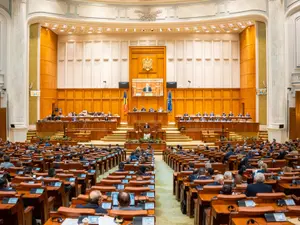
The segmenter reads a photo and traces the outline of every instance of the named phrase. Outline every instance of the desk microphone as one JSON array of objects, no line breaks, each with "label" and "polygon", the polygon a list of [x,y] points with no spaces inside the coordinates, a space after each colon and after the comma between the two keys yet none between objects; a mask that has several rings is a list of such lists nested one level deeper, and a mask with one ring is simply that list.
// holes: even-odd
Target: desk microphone
[{"label": "desk microphone", "polygon": [[258,224],[259,225],[259,224],[256,220],[251,218],[251,219],[248,220],[246,224],[248,225],[251,224]]}]

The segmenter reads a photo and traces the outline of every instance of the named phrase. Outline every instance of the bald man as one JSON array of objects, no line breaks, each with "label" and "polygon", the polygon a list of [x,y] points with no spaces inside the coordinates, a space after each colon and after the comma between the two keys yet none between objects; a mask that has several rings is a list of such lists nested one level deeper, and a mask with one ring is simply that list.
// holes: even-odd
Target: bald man
[{"label": "bald man", "polygon": [[119,207],[116,209],[121,210],[140,210],[144,209],[142,207],[138,207],[130,206],[130,194],[126,192],[119,192],[118,197]]},{"label": "bald man", "polygon": [[97,213],[101,213],[106,214],[107,212],[107,210],[103,209],[101,205],[102,199],[102,195],[100,191],[91,191],[89,195],[89,199],[87,204],[85,205],[76,205],[76,208],[84,208],[95,209],[96,214]]}]

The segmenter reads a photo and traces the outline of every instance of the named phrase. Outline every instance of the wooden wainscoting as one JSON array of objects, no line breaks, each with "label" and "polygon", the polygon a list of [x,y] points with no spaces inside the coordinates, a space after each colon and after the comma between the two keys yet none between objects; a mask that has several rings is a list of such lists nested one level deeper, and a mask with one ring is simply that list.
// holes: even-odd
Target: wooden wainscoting
[{"label": "wooden wainscoting", "polygon": [[188,88],[184,89],[167,89],[172,91],[173,112],[169,114],[169,121],[174,121],[174,117],[177,115],[186,113],[191,114],[195,114],[198,112],[203,113],[205,112],[209,113],[213,110],[215,114],[220,114],[223,112],[228,113],[231,111],[236,115],[240,113],[240,89],[213,89]]},{"label": "wooden wainscoting", "polygon": [[74,112],[78,113],[83,110],[87,110],[90,112],[99,112],[103,111],[104,113],[110,112],[114,114],[119,114],[121,117],[121,121],[127,121],[127,117],[124,113],[123,106],[123,101],[124,89],[108,89],[57,89],[57,104],[58,108],[62,108],[63,114],[67,114],[70,112]]}]

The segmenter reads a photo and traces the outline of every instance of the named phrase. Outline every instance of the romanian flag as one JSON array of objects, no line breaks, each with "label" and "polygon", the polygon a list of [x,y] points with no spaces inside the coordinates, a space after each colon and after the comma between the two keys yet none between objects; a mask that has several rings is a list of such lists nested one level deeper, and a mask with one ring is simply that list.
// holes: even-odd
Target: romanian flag
[{"label": "romanian flag", "polygon": [[123,99],[124,103],[124,112],[127,113],[128,111],[128,102],[127,93],[128,92],[124,91]]},{"label": "romanian flag", "polygon": [[173,109],[172,104],[172,94],[170,90],[168,93],[167,105],[168,111],[168,112],[172,112],[172,107]]}]

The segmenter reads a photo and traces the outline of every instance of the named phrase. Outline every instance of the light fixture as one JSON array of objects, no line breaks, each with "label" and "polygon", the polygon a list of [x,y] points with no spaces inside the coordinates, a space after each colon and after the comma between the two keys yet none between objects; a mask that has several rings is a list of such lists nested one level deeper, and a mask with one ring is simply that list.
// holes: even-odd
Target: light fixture
[{"label": "light fixture", "polygon": [[199,30],[195,31],[198,33],[201,31]]},{"label": "light fixture", "polygon": [[223,24],[220,25],[221,28],[225,28],[225,25]]},{"label": "light fixture", "polygon": [[91,28],[90,26],[89,30],[93,30],[92,26]]},{"label": "light fixture", "polygon": [[125,28],[125,32],[129,31],[127,30],[129,29]]},{"label": "light fixture", "polygon": [[237,31],[239,29],[235,27],[233,30]]},{"label": "light fixture", "polygon": [[64,29],[61,29],[60,32],[64,32]]},{"label": "light fixture", "polygon": [[189,27],[185,27],[185,30],[189,30]]},{"label": "light fixture", "polygon": [[202,26],[202,29],[204,30],[208,29],[204,26]]},{"label": "light fixture", "polygon": [[221,31],[219,30],[214,31],[217,33],[218,33]]},{"label": "light fixture", "polygon": [[168,31],[171,31],[171,28],[168,28]]},{"label": "light fixture", "polygon": [[252,25],[252,22],[250,21],[247,22],[248,25]]},{"label": "light fixture", "polygon": [[233,24],[231,23],[227,24],[230,26],[228,27],[233,27]]},{"label": "light fixture", "polygon": [[133,31],[136,32],[136,28],[134,28]]},{"label": "light fixture", "polygon": [[75,26],[72,26],[71,29],[75,29]]},{"label": "light fixture", "polygon": [[67,25],[64,25],[61,27],[66,28],[67,28]]},{"label": "light fixture", "polygon": [[207,33],[211,31],[207,30],[205,32]]},{"label": "light fixture", "polygon": [[52,27],[52,30],[56,30],[56,27]]},{"label": "light fixture", "polygon": [[106,31],[110,31],[112,29],[108,28],[107,27]]},{"label": "light fixture", "polygon": [[161,33],[163,31],[161,27],[160,30]]},{"label": "light fixture", "polygon": [[93,33],[93,31],[89,30],[91,31],[88,31],[89,34]]},{"label": "light fixture", "polygon": [[68,32],[68,34],[72,34],[72,32]]},{"label": "light fixture", "polygon": [[211,28],[214,29],[217,27],[213,25],[212,26],[211,24]]},{"label": "light fixture", "polygon": [[230,33],[230,31],[228,30],[225,32]]},{"label": "light fixture", "polygon": [[54,23],[53,27],[57,27],[59,25],[55,24]]},{"label": "light fixture", "polygon": [[180,31],[180,28],[177,28],[177,31]]},{"label": "light fixture", "polygon": [[195,27],[194,26],[194,30],[197,30],[199,28]]},{"label": "light fixture", "polygon": [[116,31],[119,31],[119,28],[116,28]]},{"label": "light fixture", "polygon": [[50,25],[47,23],[45,23],[44,26],[47,27]]}]

